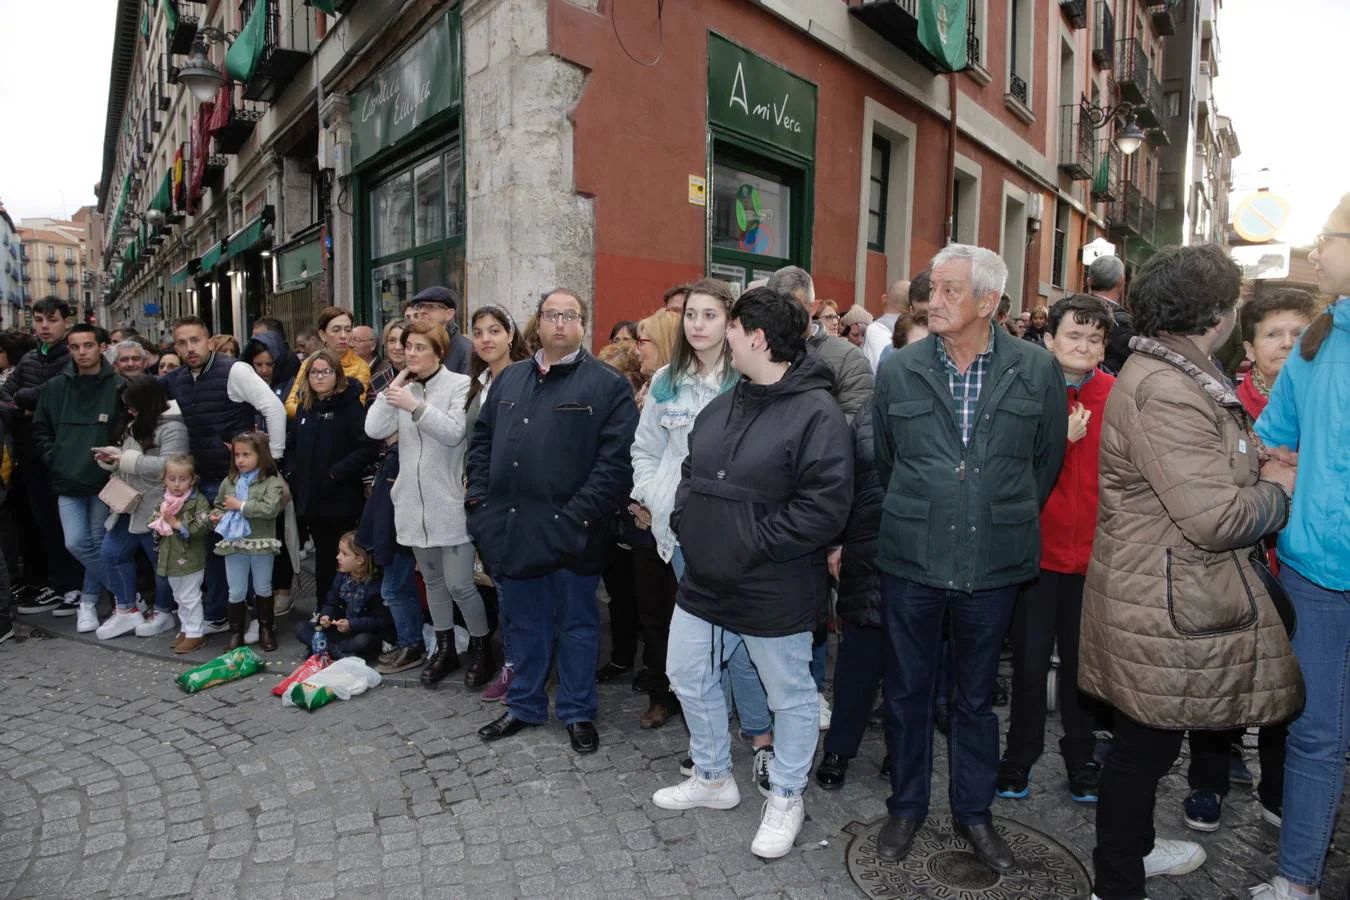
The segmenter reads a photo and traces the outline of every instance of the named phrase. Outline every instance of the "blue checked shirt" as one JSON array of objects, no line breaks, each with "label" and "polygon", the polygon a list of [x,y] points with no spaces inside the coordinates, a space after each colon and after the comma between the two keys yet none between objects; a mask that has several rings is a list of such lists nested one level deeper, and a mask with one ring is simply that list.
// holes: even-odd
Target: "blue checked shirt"
[{"label": "blue checked shirt", "polygon": [[985,376],[988,370],[994,349],[993,323],[991,319],[988,348],[976,357],[964,374],[960,373],[945,349],[944,343],[940,335],[935,342],[937,355],[947,374],[949,387],[955,404],[955,409],[960,425],[964,445],[968,446],[974,428],[976,409]]}]

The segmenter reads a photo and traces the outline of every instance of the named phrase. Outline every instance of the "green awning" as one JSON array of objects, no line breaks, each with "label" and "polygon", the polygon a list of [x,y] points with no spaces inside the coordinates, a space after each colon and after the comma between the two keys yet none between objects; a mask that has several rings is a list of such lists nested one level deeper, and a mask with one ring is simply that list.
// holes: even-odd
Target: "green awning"
[{"label": "green awning", "polygon": [[276,251],[277,267],[277,282],[275,289],[278,293],[296,288],[320,278],[323,273],[323,257],[321,237],[317,232],[312,238],[289,247],[281,248]]},{"label": "green awning", "polygon": [[307,4],[329,15],[336,16],[337,12],[334,0],[306,0]]},{"label": "green awning", "polygon": [[220,263],[224,250],[224,242],[217,242],[207,251],[200,258],[200,272],[206,276]]},{"label": "green awning", "polygon": [[124,177],[118,203],[111,221],[111,227],[106,233],[112,240],[116,240],[117,235],[125,209],[130,190],[131,174],[129,170]]},{"label": "green awning", "polygon": [[918,38],[923,47],[952,72],[959,71],[967,67],[967,40],[969,0],[919,0],[917,14],[918,21],[917,32]]},{"label": "green awning", "polygon": [[186,284],[189,277],[188,270],[188,266],[186,263],[170,275],[170,285],[175,286]]},{"label": "green awning", "polygon": [[171,204],[172,188],[171,179],[172,173],[167,170],[160,186],[150,204],[150,208],[167,214],[170,210]]},{"label": "green awning", "polygon": [[270,0],[254,0],[247,22],[227,52],[225,61],[226,71],[230,78],[241,83],[247,82],[252,78],[265,44],[265,24]]},{"label": "green awning", "polygon": [[252,248],[265,238],[265,230],[267,226],[263,219],[259,217],[229,237],[226,242],[227,248],[223,257],[229,259]]}]

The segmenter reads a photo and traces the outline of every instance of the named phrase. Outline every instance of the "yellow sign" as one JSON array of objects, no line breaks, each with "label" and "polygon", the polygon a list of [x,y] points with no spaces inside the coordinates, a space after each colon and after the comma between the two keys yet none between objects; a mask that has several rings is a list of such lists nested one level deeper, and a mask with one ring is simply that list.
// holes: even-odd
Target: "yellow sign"
[{"label": "yellow sign", "polygon": [[688,200],[689,204],[702,207],[706,205],[706,178],[696,175],[688,175]]}]

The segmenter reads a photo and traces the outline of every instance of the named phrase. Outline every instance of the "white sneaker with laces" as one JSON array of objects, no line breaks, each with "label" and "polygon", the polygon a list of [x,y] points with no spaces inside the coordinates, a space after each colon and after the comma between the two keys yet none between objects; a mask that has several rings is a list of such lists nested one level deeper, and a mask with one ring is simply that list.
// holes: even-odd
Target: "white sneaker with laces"
[{"label": "white sneaker with laces", "polygon": [[788,798],[775,795],[764,802],[761,824],[751,845],[752,854],[762,858],[769,859],[780,858],[790,853],[804,821],[804,806],[801,796]]},{"label": "white sneaker with laces", "polygon": [[[133,606],[130,611],[116,610],[103,624],[96,626],[96,635],[101,640],[106,640],[137,631],[145,622],[141,612]],[[84,622],[82,608],[79,624],[82,631]]]},{"label": "white sneaker with laces", "polygon": [[1277,875],[1271,881],[1249,889],[1249,896],[1255,900],[1320,900],[1320,891],[1315,891],[1310,894],[1299,893],[1294,891],[1290,882],[1282,876]]},{"label": "white sneaker with laces", "polygon": [[728,809],[736,807],[740,801],[739,791],[735,780],[729,775],[721,782],[706,781],[694,774],[679,784],[656,791],[653,795],[653,803],[658,807],[669,810],[686,810],[695,808]]},{"label": "white sneaker with laces", "polygon": [[174,614],[153,609],[144,617],[143,625],[137,626],[135,632],[138,637],[149,637],[175,630],[176,624]]},{"label": "white sneaker with laces", "polygon": [[1143,859],[1145,878],[1163,875],[1185,875],[1201,867],[1206,860],[1206,852],[1202,846],[1193,842],[1156,838],[1152,851]]},{"label": "white sneaker with laces", "polygon": [[824,693],[819,693],[819,730],[824,731],[830,727],[832,716],[832,712],[831,707]]},{"label": "white sneaker with laces", "polygon": [[77,633],[96,632],[100,626],[96,605],[81,603],[77,611]]},{"label": "white sneaker with laces", "polygon": [[754,748],[754,753],[752,767],[754,781],[760,793],[767,798],[773,796],[772,788],[768,771],[769,763],[774,759],[774,748],[771,743],[762,747]]}]

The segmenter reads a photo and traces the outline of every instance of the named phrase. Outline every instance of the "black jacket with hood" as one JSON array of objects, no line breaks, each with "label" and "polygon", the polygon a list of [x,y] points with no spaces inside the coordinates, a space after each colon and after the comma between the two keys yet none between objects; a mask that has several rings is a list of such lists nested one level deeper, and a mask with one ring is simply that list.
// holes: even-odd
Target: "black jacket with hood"
[{"label": "black jacket with hood", "polygon": [[870,404],[864,404],[851,425],[854,450],[854,499],[844,531],[836,609],[839,616],[852,624],[862,627],[881,627],[881,605],[879,575],[877,567],[877,548],[884,494],[874,463],[873,412]]},{"label": "black jacket with hood", "polygon": [[41,390],[46,383],[65,371],[70,361],[67,341],[64,337],[46,348],[39,347],[29,351],[21,358],[0,391],[0,400],[10,417],[10,424],[14,440],[16,459],[21,462],[38,461],[34,443],[31,414],[35,411]]},{"label": "black jacket with hood", "polygon": [[258,352],[267,351],[274,359],[274,367],[269,386],[284,403],[289,395],[300,366],[300,362],[295,353],[290,350],[283,335],[273,331],[267,331],[254,336],[247,341],[241,351],[240,360],[251,365]]},{"label": "black jacket with hood", "polygon": [[361,402],[362,384],[351,378],[344,391],[314,402],[311,408],[300,407],[290,424],[284,474],[291,489],[297,515],[306,516],[355,519],[360,516],[364,502],[362,474],[378,453],[379,445],[364,434],[365,409]]},{"label": "black jacket with hood", "polygon": [[833,395],[834,375],[830,365],[809,347],[776,384],[760,385],[744,380],[712,401],[699,415],[692,430],[671,521],[687,564],[676,601],[687,612],[739,634],[774,637],[813,631],[827,616],[829,593],[826,549],[843,530],[852,504],[854,455],[849,428]]}]

